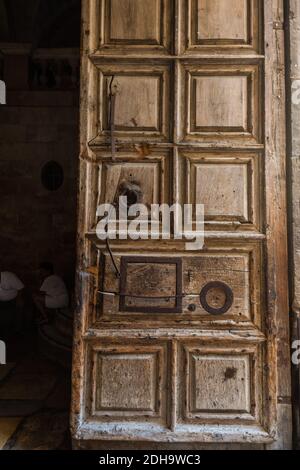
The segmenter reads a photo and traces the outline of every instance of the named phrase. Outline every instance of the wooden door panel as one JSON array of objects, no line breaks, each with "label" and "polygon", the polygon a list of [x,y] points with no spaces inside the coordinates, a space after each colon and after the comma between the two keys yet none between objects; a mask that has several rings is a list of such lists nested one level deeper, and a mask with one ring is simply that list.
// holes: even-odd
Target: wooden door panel
[{"label": "wooden door panel", "polygon": [[161,34],[161,24],[162,4],[161,0],[150,0],[145,3],[138,0],[125,0],[121,3],[116,0],[109,0],[107,4],[110,15],[108,15],[109,21],[110,41],[113,42],[123,41],[127,42],[145,42],[149,44],[160,44]]},{"label": "wooden door panel", "polygon": [[[197,415],[203,413],[215,412],[216,414],[226,412],[250,414],[251,403],[250,402],[250,387],[249,358],[246,356],[231,356],[219,357],[213,354],[209,355],[194,354],[191,358],[190,372],[191,380],[189,383],[190,393],[190,414]],[[217,390],[212,397],[210,392],[217,385]],[[219,378],[219,384],[215,379]]]},{"label": "wooden door panel", "polygon": [[119,61],[115,63],[100,63],[94,71],[94,83],[92,100],[96,109],[97,118],[94,122],[91,138],[93,145],[109,142],[110,129],[109,114],[109,100],[111,88],[116,91],[115,120],[115,137],[121,141],[144,141],[148,139],[164,142],[169,140],[169,125],[172,114],[172,105],[170,83],[171,68],[172,64],[160,62],[152,65],[138,61],[133,64]]},{"label": "wooden door panel", "polygon": [[95,344],[90,348],[89,357],[93,365],[89,379],[86,423],[93,422],[98,437],[106,440],[115,429],[115,437],[121,438],[129,425],[131,439],[139,441],[156,435],[162,442],[168,441],[175,431],[182,442],[192,442],[197,440],[197,436],[206,431],[206,442],[214,442],[217,430],[221,423],[224,434],[221,438],[233,442],[238,441],[240,434],[247,433],[248,439],[253,442],[269,442],[270,438],[264,430],[264,419],[262,415],[261,372],[259,364],[261,360],[261,348],[256,339],[250,343],[237,337],[230,340],[224,335],[216,346],[212,344],[212,340],[207,335],[200,339],[184,340],[179,338],[176,347],[169,339],[150,341],[128,338],[126,345],[123,338],[101,338],[101,346]]},{"label": "wooden door panel", "polygon": [[166,425],[167,414],[166,407],[166,390],[168,378],[168,344],[163,342],[156,342],[150,345],[145,342],[132,342],[127,345],[120,341],[112,342],[105,339],[100,346],[96,345],[90,350],[90,357],[93,364],[91,379],[89,416],[107,422],[142,422],[146,419],[150,421]]},{"label": "wooden door panel", "polygon": [[[243,344],[235,345],[234,344],[213,346],[204,343],[198,344],[194,341],[187,343],[180,343],[179,365],[182,369],[180,376],[180,402],[179,420],[182,424],[208,422],[215,422],[230,423],[237,421],[241,424],[255,424],[259,427],[263,427],[261,408],[261,379],[259,363],[261,354],[260,347],[256,345]],[[215,393],[210,393],[213,388]]]},{"label": "wooden door panel", "polygon": [[99,314],[112,323],[118,321],[127,316],[129,320],[138,317],[140,321],[146,321],[152,313],[158,321],[162,316],[162,314],[182,314],[182,259],[175,257],[169,258],[165,256],[158,257],[156,256],[128,256],[125,252],[122,256],[116,254],[115,261],[120,271],[121,276],[120,280],[116,279],[115,271],[110,258],[106,255],[102,260],[103,266],[103,274],[99,281],[100,291],[104,292],[107,291],[116,293],[116,296],[110,297],[100,294],[99,301]]},{"label": "wooden door panel", "polygon": [[[108,253],[104,253],[101,262],[103,268],[99,281],[99,291],[96,321],[103,320],[112,324],[124,321],[149,325],[174,326],[188,321],[190,325],[205,320],[211,324],[220,322],[238,325],[244,323],[261,325],[260,313],[261,285],[257,281],[260,275],[261,260],[259,247],[250,245],[246,248],[244,244],[242,249],[237,247],[234,251],[215,248],[204,253],[192,256],[182,255],[176,257],[168,258],[164,253],[143,257],[137,255],[131,257],[129,253],[115,253],[115,262],[121,273],[121,282],[116,276],[115,269]],[[223,283],[227,286],[233,297],[224,312],[222,309],[226,301]],[[208,290],[205,298],[208,305],[219,312],[211,312],[201,298],[205,294],[204,290],[212,283],[220,283]],[[107,292],[115,293],[115,296],[107,296],[100,293]],[[169,297],[182,294],[182,298]],[[123,297],[118,292],[128,295]]]},{"label": "wooden door panel", "polygon": [[173,2],[169,0],[150,0],[146,2],[139,0],[98,0],[92,4],[94,36],[93,40],[95,52],[109,55],[128,53],[144,53],[169,54],[171,46],[171,23],[169,20],[172,15]]},{"label": "wooden door panel", "polygon": [[260,144],[262,139],[261,130],[262,126],[261,117],[261,91],[260,69],[259,65],[228,65],[222,64],[210,66],[197,64],[190,62],[182,62],[179,74],[179,85],[181,89],[180,115],[178,121],[178,140],[185,142],[212,142],[216,144],[223,141],[235,145]]},{"label": "wooden door panel", "polygon": [[[282,0],[181,0],[174,2],[167,0],[87,0],[84,4],[82,95],[81,106],[81,166],[77,293],[79,301],[74,356],[73,438],[84,446],[84,441],[124,441],[165,443],[230,444],[283,446],[284,439],[291,436],[289,418],[283,420],[289,398],[287,279],[286,270],[284,88]],[[149,206],[153,203],[204,204],[205,237],[203,250],[186,251],[185,240],[116,240],[108,245],[97,238],[97,204],[116,203],[127,184],[139,186],[139,201]],[[116,95],[114,126],[109,120],[112,89]],[[111,127],[116,128],[114,133],[116,152],[112,156]]]},{"label": "wooden door panel", "polygon": [[[198,15],[197,24],[198,28],[197,37],[197,41],[214,40],[226,40],[243,44],[248,42],[250,34],[248,29],[249,23],[249,4],[248,0],[199,0],[194,3]],[[228,17],[232,21],[226,21]]]},{"label": "wooden door panel", "polygon": [[183,151],[179,153],[179,170],[181,178],[179,197],[179,201],[183,204],[203,204],[205,209],[206,230],[219,228],[223,230],[230,229],[234,226],[236,230],[259,230],[261,223],[260,209],[261,205],[261,161],[262,156],[245,152],[230,152],[222,151],[218,152],[199,151],[197,152],[189,152]]},{"label": "wooden door panel", "polygon": [[135,257],[121,257],[120,301],[119,306],[120,311],[126,312],[165,313],[180,313],[182,309],[182,300],[180,297],[182,293],[182,264],[181,260],[177,258]]},{"label": "wooden door panel", "polygon": [[206,50],[212,53],[222,50],[233,54],[240,53],[242,48],[244,53],[260,52],[260,33],[259,26],[261,11],[261,7],[258,0],[188,0],[188,10],[185,2],[181,2],[182,6],[182,14],[185,18],[184,26],[186,24],[185,39],[182,45],[185,52],[189,54],[196,54],[204,50]]},{"label": "wooden door panel", "polygon": [[132,153],[127,152],[118,154],[118,162],[105,162],[101,163],[98,168],[98,190],[96,195],[97,203],[100,204],[105,203],[118,204],[118,197],[122,195],[126,196],[126,185],[134,185],[139,189],[140,197],[136,202],[144,204],[150,209],[151,204],[168,204],[171,202],[170,193],[170,172],[172,169],[172,154],[167,151],[163,150],[161,151],[153,151],[142,159],[138,152]]}]

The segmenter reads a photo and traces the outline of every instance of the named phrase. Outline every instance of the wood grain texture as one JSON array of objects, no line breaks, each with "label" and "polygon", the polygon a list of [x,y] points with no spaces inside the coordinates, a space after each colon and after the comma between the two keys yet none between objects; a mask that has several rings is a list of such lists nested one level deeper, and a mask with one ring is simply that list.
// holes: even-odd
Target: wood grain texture
[{"label": "wood grain texture", "polygon": [[204,53],[209,54],[217,54],[221,52],[233,55],[245,54],[249,55],[256,54],[261,52],[261,37],[260,22],[263,14],[262,9],[263,5],[257,0],[190,0],[181,2],[181,13],[184,20],[183,26],[185,34],[182,35],[181,45],[181,49],[185,54],[197,56]]},{"label": "wood grain texture", "polygon": [[110,101],[110,87],[114,89],[116,94],[115,103],[115,136],[119,142],[145,142],[143,141],[164,142],[169,141],[169,124],[172,113],[172,102],[170,92],[171,64],[162,62],[157,63],[133,62],[135,63],[125,62],[120,60],[114,63],[108,62],[99,62],[95,59],[93,74],[93,106],[96,106],[94,118],[91,122],[91,129],[90,146],[96,146],[102,143],[108,143],[110,136],[110,123],[109,119]]},{"label": "wood grain texture", "polygon": [[[268,287],[267,307],[270,314],[267,320],[267,327],[269,332],[268,355],[268,363],[276,364],[276,375],[269,373],[269,392],[272,397],[269,402],[270,430],[277,438],[272,448],[281,448],[284,439],[288,449],[291,445],[291,420],[285,422],[286,429],[283,434],[283,427],[282,416],[277,404],[281,397],[290,397],[291,392],[290,385],[291,376],[290,363],[288,304],[287,246],[286,193],[286,162],[284,157],[286,149],[285,106],[285,74],[284,51],[284,35],[282,29],[278,29],[278,25],[283,22],[283,4],[282,0],[278,0],[270,3],[265,16],[271,20],[271,11],[273,11],[273,29],[269,28],[266,39],[266,158],[269,163],[266,168],[266,187],[273,183],[273,191],[267,191],[266,198],[267,244],[268,269],[266,274]],[[284,435],[288,435],[290,440],[288,444]]]},{"label": "wood grain texture", "polygon": [[[248,28],[249,24],[249,2],[246,0],[198,0],[195,5],[198,14],[197,33],[197,37],[198,41],[213,40],[220,40],[244,43],[249,42],[249,32]],[[224,21],[228,14],[229,21]]]},{"label": "wood grain texture", "polygon": [[180,107],[180,116],[178,120],[177,138],[179,142],[202,143],[210,144],[215,146],[223,141],[228,145],[250,145],[261,144],[261,136],[262,128],[261,115],[262,103],[261,88],[262,84],[261,77],[261,68],[256,65],[227,65],[221,64],[215,65],[196,65],[192,62],[182,62],[180,71],[182,88]]},{"label": "wood grain texture", "polygon": [[[115,324],[124,323],[139,325],[144,328],[151,324],[158,325],[187,325],[192,321],[195,326],[204,325],[205,320],[209,325],[216,325],[221,324],[231,326],[233,321],[241,325],[255,325],[261,328],[261,287],[257,282],[257,278],[260,274],[261,255],[259,245],[240,245],[231,249],[214,246],[200,254],[187,256],[185,252],[178,252],[174,261],[180,256],[183,262],[182,287],[183,298],[181,311],[173,314],[161,312],[162,308],[169,309],[175,308],[174,299],[165,298],[159,299],[137,299],[128,297],[126,302],[135,308],[120,311],[119,303],[120,299],[118,295],[113,296],[98,294],[97,316],[100,321],[109,321]],[[172,265],[168,265],[168,261],[165,253],[160,253],[157,259],[151,252],[153,259],[166,260],[161,267],[157,267],[158,274],[150,276],[152,282],[149,282],[148,270],[154,270],[149,259],[149,264],[139,264],[135,270],[140,276],[129,278],[129,284],[124,282],[124,290],[128,293],[134,295],[149,295],[159,297],[176,294],[175,284],[177,276],[170,277]],[[227,284],[233,290],[234,300],[232,306],[224,315],[212,317],[203,307],[200,302],[200,292],[209,282],[219,281]],[[101,263],[103,269],[98,288],[103,292],[119,292],[119,282],[115,275],[115,270],[107,253],[103,252]],[[212,291],[210,299],[213,306],[222,306],[223,293]],[[114,250],[116,264],[121,270],[121,259],[125,260],[129,253]],[[158,283],[159,274],[163,274],[163,279]],[[137,260],[139,253],[134,253]]]},{"label": "wood grain texture", "polygon": [[202,152],[179,152],[179,170],[180,176],[183,180],[178,196],[180,203],[204,204],[205,210],[205,216],[206,230],[211,230],[216,228],[242,230],[261,230],[262,225],[261,204],[263,195],[261,191],[262,181],[261,169],[263,156],[244,152],[215,152],[202,150]]},{"label": "wood grain texture", "polygon": [[124,0],[120,2],[119,0],[93,0],[91,3],[91,10],[92,14],[91,23],[93,33],[92,36],[92,45],[93,53],[99,55],[121,55],[147,53],[155,53],[161,55],[168,55],[171,51],[172,24],[169,19],[173,14],[173,2],[170,0],[150,0],[146,2],[139,0]]},{"label": "wood grain texture", "polygon": [[[300,59],[300,30],[299,26],[300,16],[300,4],[295,0],[289,2],[290,8],[289,15],[288,32],[290,41],[288,53],[290,57],[290,64],[287,64],[288,81],[287,85],[288,95],[288,107],[287,111],[288,123],[288,157],[287,161],[289,170],[288,187],[290,218],[290,224],[292,235],[290,242],[290,256],[292,272],[290,278],[290,290],[291,294],[290,303],[293,315],[292,342],[299,340],[300,308],[300,253],[299,249],[300,243],[299,237],[300,217],[300,209],[299,205],[300,195],[300,188],[299,184],[300,172],[300,136],[299,127],[300,119],[299,96],[300,71],[298,66]],[[293,389],[292,393],[293,399],[294,423],[294,442],[298,449],[300,446],[300,377],[299,366],[293,366]]]},{"label": "wood grain texture", "polygon": [[[225,10],[225,1],[152,1],[146,4],[127,0],[122,5],[124,17],[116,18],[117,2],[89,0],[83,8],[81,162],[77,292],[78,300],[74,354],[72,431],[77,447],[88,447],[102,441],[155,446],[162,442],[175,449],[182,443],[222,447],[244,445],[248,448],[289,446],[291,427],[286,400],[290,395],[286,252],[286,232],[283,32],[278,26],[282,20],[283,1],[230,1],[231,10]],[[124,283],[118,279],[106,246],[95,235],[95,212],[98,202],[114,200],[123,183],[139,182],[145,202],[162,201],[204,203],[207,207],[205,247],[196,253],[185,252],[184,241],[170,240],[117,241],[111,243],[117,267],[121,270],[128,255],[139,259],[138,266],[130,265]],[[232,306],[224,315],[210,315],[201,304],[200,291],[211,281],[226,284],[233,294]],[[116,159],[111,159],[110,148],[108,85],[113,77],[116,91]],[[174,293],[179,274],[170,260],[181,260],[182,305],[175,311],[160,309],[164,301],[174,308],[174,298],[163,297]],[[211,288],[207,294],[207,301],[212,308],[221,308],[226,300],[222,288]],[[121,287],[129,290],[129,302],[135,311],[125,311],[120,301]],[[144,14],[149,14],[149,23],[142,19],[134,29],[131,24]]]}]

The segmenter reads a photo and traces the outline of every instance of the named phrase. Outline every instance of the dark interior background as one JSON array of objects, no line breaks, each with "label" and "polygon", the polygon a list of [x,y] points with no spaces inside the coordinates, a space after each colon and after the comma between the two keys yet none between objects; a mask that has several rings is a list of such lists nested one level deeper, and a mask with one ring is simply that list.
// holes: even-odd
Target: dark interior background
[{"label": "dark interior background", "polygon": [[76,252],[76,198],[79,126],[78,122],[79,90],[80,0],[0,0],[0,78],[5,81],[7,88],[7,105],[0,105],[0,269],[16,272],[29,288],[36,286],[36,268],[42,260],[52,261],[58,274],[62,275],[71,289],[73,284]]},{"label": "dark interior background", "polygon": [[0,0],[0,42],[30,43],[37,47],[53,48],[70,47],[79,47],[80,43],[80,0]]}]

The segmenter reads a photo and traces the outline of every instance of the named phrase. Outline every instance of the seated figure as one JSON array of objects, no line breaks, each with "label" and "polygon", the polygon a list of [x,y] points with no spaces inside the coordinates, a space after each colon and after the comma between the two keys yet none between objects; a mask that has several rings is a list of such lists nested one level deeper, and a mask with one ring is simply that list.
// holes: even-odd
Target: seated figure
[{"label": "seated figure", "polygon": [[39,292],[35,293],[33,296],[34,303],[38,311],[38,324],[43,324],[48,323],[56,310],[59,309],[68,307],[69,303],[69,297],[67,289],[63,279],[54,273],[53,264],[46,262],[40,264],[39,269],[39,275],[41,283]]},{"label": "seated figure", "polygon": [[24,285],[17,275],[8,271],[0,271],[0,320],[1,330],[20,330],[22,327],[22,320],[23,298]]}]

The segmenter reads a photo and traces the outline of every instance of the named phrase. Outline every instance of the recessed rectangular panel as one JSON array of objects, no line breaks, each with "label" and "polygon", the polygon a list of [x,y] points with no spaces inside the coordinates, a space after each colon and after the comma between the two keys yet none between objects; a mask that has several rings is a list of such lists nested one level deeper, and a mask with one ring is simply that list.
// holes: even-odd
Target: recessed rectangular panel
[{"label": "recessed rectangular panel", "polygon": [[195,353],[190,356],[190,375],[191,373],[190,391],[191,413],[202,412],[222,412],[246,412],[250,413],[250,373],[249,356],[245,355],[237,356],[223,355],[203,355]]},{"label": "recessed rectangular panel", "polygon": [[119,410],[150,411],[154,412],[156,405],[156,391],[157,375],[156,354],[100,354],[98,358],[98,381],[96,405],[96,410]]},{"label": "recessed rectangular panel", "polygon": [[98,304],[97,308],[98,320],[117,324],[129,322],[155,324],[176,326],[180,320],[182,326],[185,321],[190,325],[200,321],[218,324],[254,325],[261,328],[261,281],[260,277],[261,261],[261,254],[258,244],[246,244],[224,249],[211,248],[193,255],[186,252],[177,255],[181,258],[168,258],[162,253],[156,257],[125,256],[114,250],[114,260],[121,274],[121,280],[116,276],[116,272],[108,252],[100,259],[100,269]]},{"label": "recessed rectangular panel", "polygon": [[182,26],[185,33],[185,41],[182,42],[183,51],[187,54],[196,55],[205,52],[217,54],[225,52],[231,54],[254,54],[260,52],[261,45],[260,17],[262,14],[262,3],[258,0],[188,0],[188,2],[182,2],[182,13],[183,21]]},{"label": "recessed rectangular panel", "polygon": [[89,358],[92,365],[89,391],[91,404],[87,406],[90,415],[102,419],[107,422],[136,422],[147,420],[164,423],[166,419],[166,392],[168,361],[167,344],[162,342],[154,341],[150,344],[143,341],[133,341],[124,345],[124,339],[106,339],[102,340],[100,345],[95,345],[91,348]]},{"label": "recessed rectangular panel", "polygon": [[178,359],[178,369],[180,373],[178,398],[179,422],[183,424],[204,424],[208,425],[214,423],[232,425],[237,423],[244,424],[261,425],[262,416],[261,397],[263,384],[260,373],[260,362],[262,358],[262,350],[259,343],[251,343],[234,339],[230,342],[223,340],[213,342],[193,340],[187,340],[180,344]]},{"label": "recessed rectangular panel", "polygon": [[[118,90],[115,111],[115,122],[116,130],[126,130],[131,129],[141,130],[143,129],[148,130],[159,131],[161,126],[160,117],[160,111],[161,81],[161,75],[129,75],[115,75],[114,82]],[[107,93],[109,93],[109,82],[107,82]]]},{"label": "recessed rectangular panel", "polygon": [[260,203],[261,199],[260,166],[261,155],[242,152],[226,152],[201,151],[197,152],[180,152],[180,171],[184,177],[179,181],[180,189],[180,200],[182,204],[191,203],[194,209],[194,225],[196,221],[196,204],[203,205],[204,217],[206,225],[206,230],[214,230],[218,229],[237,230],[260,230]]},{"label": "recessed rectangular panel", "polygon": [[162,2],[159,0],[149,0],[145,1],[137,0],[107,0],[107,5],[108,9],[110,26],[109,31],[110,31],[109,42],[117,42],[121,41],[126,43],[155,44],[159,44],[161,37],[161,13]]},{"label": "recessed rectangular panel", "polygon": [[195,114],[191,116],[191,132],[210,130],[212,131],[221,130],[227,131],[232,130],[247,131],[248,127],[247,105],[248,101],[248,80],[247,76],[198,76],[193,76],[193,93],[191,97],[191,111]]},{"label": "recessed rectangular panel", "polygon": [[[91,146],[101,143],[109,143],[111,138],[111,130],[114,129],[114,137],[120,142],[124,141],[128,142],[137,141],[145,142],[149,140],[166,141],[169,137],[169,124],[171,108],[170,91],[170,85],[171,63],[159,63],[155,65],[145,65],[139,61],[134,65],[126,63],[106,63],[97,66],[98,74],[97,86],[94,88],[98,95],[94,97],[99,118],[97,122],[94,122],[93,137],[90,141]],[[112,92],[115,96],[113,106],[111,101]]]},{"label": "recessed rectangular panel", "polygon": [[[169,180],[171,160],[171,154],[167,151],[154,151],[147,147],[137,148],[137,153],[117,152],[118,162],[106,162],[105,159],[107,154],[103,154],[103,161],[99,167],[98,190],[98,204],[106,203],[119,204],[119,197],[128,195],[129,188],[133,188],[137,195],[136,203],[141,203],[146,205],[150,212],[151,204],[156,204],[169,203],[170,193],[170,185]],[[147,154],[143,156],[140,154],[143,150]]]},{"label": "recessed rectangular panel", "polygon": [[106,202],[118,203],[118,196],[126,196],[129,190],[125,188],[137,188],[137,198],[136,203],[142,203],[149,206],[154,203],[158,203],[160,194],[159,190],[160,168],[158,164],[154,163],[129,163],[113,165],[107,164],[103,166],[105,182],[105,188],[104,192]]},{"label": "recessed rectangular panel", "polygon": [[219,41],[231,43],[238,43],[243,44],[248,42],[250,34],[249,27],[249,0],[197,0],[196,5],[198,16],[198,24],[197,39],[201,44],[201,41]]},{"label": "recessed rectangular panel", "polygon": [[135,257],[123,257],[121,260],[120,302],[120,312],[127,312],[166,313],[180,313],[182,306],[182,263],[180,259],[176,258]]},{"label": "recessed rectangular panel", "polygon": [[172,4],[171,0],[99,0],[97,5],[93,5],[93,19],[95,31],[95,44],[97,52],[103,55],[118,55],[134,53],[151,53],[157,55],[163,55],[170,52],[171,42],[172,21],[170,19],[173,12]]},{"label": "recessed rectangular panel", "polygon": [[181,91],[180,96],[181,104],[178,122],[178,140],[199,143],[208,141],[216,144],[222,142],[240,144],[259,144],[261,140],[262,125],[260,107],[260,65],[243,65],[239,66],[222,64],[216,65],[197,65],[192,62],[183,62],[181,66]]},{"label": "recessed rectangular panel", "polygon": [[226,217],[245,221],[249,220],[248,189],[248,164],[242,164],[238,165],[234,164],[211,164],[195,164],[193,170],[195,175],[194,198],[196,204],[203,204],[205,208],[205,216],[209,218]]}]

